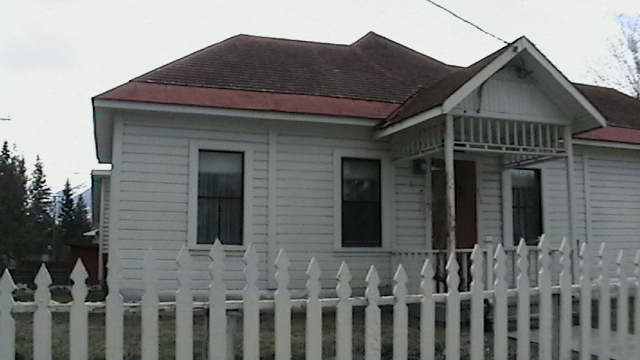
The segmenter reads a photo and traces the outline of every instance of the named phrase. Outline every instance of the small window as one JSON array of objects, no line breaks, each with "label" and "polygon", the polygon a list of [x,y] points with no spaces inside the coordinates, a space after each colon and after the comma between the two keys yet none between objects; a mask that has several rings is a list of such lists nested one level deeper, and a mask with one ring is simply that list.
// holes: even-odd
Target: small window
[{"label": "small window", "polygon": [[382,242],[381,229],[381,215],[380,160],[342,158],[342,247],[380,247]]},{"label": "small window", "polygon": [[197,236],[197,244],[211,244],[218,238],[223,244],[242,245],[243,230],[244,184],[243,180],[244,154],[240,152],[210,151],[199,150],[198,175]]},{"label": "small window", "polygon": [[538,237],[542,234],[542,200],[540,174],[540,170],[534,169],[511,169],[512,202],[513,226],[514,245],[517,245],[522,237],[528,245],[536,245],[538,241]]}]

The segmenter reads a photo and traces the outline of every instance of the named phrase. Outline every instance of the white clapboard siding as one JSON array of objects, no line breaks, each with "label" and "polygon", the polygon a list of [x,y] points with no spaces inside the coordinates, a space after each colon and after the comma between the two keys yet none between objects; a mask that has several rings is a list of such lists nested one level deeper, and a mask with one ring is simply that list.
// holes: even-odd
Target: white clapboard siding
[{"label": "white clapboard siding", "polygon": [[[618,250],[632,250],[638,248],[637,239],[640,233],[640,184],[638,180],[640,176],[640,160],[635,153],[627,150],[610,150],[586,155],[586,164],[587,174],[585,175],[588,185],[587,189],[589,202],[587,229],[590,242],[595,244],[606,243],[610,252],[609,257],[615,257]],[[617,271],[612,267],[608,269],[612,275]],[[633,256],[627,255],[627,261],[631,261]]]},{"label": "white clapboard siding", "polygon": [[[565,119],[566,116],[538,83],[530,77],[523,77],[518,74],[516,69],[512,68],[504,68],[499,71],[488,79],[480,89],[475,90],[464,99],[456,108],[463,110],[480,110],[492,112],[505,113],[543,117],[554,119]],[[478,92],[482,92],[481,96]]]}]

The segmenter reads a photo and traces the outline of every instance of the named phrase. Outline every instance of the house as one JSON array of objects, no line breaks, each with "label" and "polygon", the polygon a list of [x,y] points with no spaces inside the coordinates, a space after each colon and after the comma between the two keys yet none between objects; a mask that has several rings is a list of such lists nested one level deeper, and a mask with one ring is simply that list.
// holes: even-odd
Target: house
[{"label": "house", "polygon": [[[512,251],[520,237],[533,247],[542,233],[555,243],[568,236],[574,249],[585,241],[595,247],[606,241],[611,251],[640,248],[640,101],[611,89],[571,83],[525,36],[467,67],[450,66],[371,32],[349,46],[239,35],[201,50],[145,74],[93,98],[96,146],[100,163],[112,164],[111,172],[96,174],[97,193],[102,194],[100,237],[105,251],[118,251],[123,261],[123,289],[141,289],[141,262],[147,249],[157,250],[161,291],[169,292],[176,287],[176,255],[186,245],[194,259],[192,276],[196,287],[206,289],[210,278],[208,252],[216,237],[224,244],[228,259],[229,290],[243,288],[242,255],[250,242],[260,255],[261,288],[275,289],[273,261],[281,247],[287,251],[292,264],[292,288],[304,288],[307,262],[313,257],[334,267],[321,269],[323,285],[332,288],[340,262],[347,261],[355,279],[362,279],[369,266],[375,264],[385,285],[390,285],[393,267],[400,262],[413,267],[430,252],[446,254],[449,249],[468,249],[490,237]],[[354,281],[354,289],[365,285]]]}]

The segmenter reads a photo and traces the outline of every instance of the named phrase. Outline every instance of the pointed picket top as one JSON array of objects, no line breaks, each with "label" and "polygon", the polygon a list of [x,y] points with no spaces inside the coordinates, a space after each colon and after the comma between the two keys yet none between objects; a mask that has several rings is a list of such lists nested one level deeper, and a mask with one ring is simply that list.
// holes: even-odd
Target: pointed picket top
[{"label": "pointed picket top", "polygon": [[309,263],[306,273],[308,277],[307,286],[309,293],[309,298],[314,298],[318,297],[321,289],[320,280],[321,271],[317,261],[314,256]]},{"label": "pointed picket top", "polygon": [[16,288],[16,286],[12,278],[8,269],[4,269],[3,275],[0,279],[0,295],[4,295],[7,293],[12,293]]},{"label": "pointed picket top", "polygon": [[37,285],[37,289],[44,288],[48,288],[52,283],[52,279],[48,270],[45,265],[46,264],[41,264],[41,265],[33,282]]},{"label": "pointed picket top", "polygon": [[212,261],[209,267],[211,275],[215,279],[218,274],[222,275],[224,271],[225,252],[224,251],[223,246],[219,239],[216,239],[209,252],[208,255]]},{"label": "pointed picket top", "polygon": [[562,267],[562,271],[568,271],[570,274],[571,266],[571,250],[569,246],[569,242],[567,238],[565,237],[564,237],[561,242],[560,249],[560,263]]},{"label": "pointed picket top", "polygon": [[431,262],[431,259],[427,257],[423,263],[420,273],[422,279],[427,279],[431,281],[432,281],[435,274],[433,266]]},{"label": "pointed picket top", "polygon": [[540,274],[549,272],[551,260],[550,257],[550,245],[547,239],[541,234],[538,246],[539,252],[540,268],[539,272]]},{"label": "pointed picket top", "polygon": [[471,277],[472,277],[471,284],[472,287],[482,283],[483,279],[484,267],[484,258],[483,251],[477,243],[473,249],[471,253],[470,258],[472,262],[470,267]]},{"label": "pointed picket top", "polygon": [[620,249],[617,256],[616,261],[617,268],[616,271],[619,280],[623,282],[626,277],[624,262],[624,250]]},{"label": "pointed picket top", "polygon": [[77,284],[84,283],[88,277],[88,273],[81,259],[78,259],[70,275],[70,279],[74,281],[74,285]]},{"label": "pointed picket top", "polygon": [[85,304],[86,297],[88,293],[88,288],[86,282],[87,277],[88,279],[88,273],[81,260],[82,259],[78,259],[70,275],[70,278],[73,282],[72,290],[71,290],[75,305],[76,302]]},{"label": "pointed picket top", "polygon": [[495,281],[496,285],[499,281],[506,281],[507,268],[506,263],[507,257],[506,259],[506,254],[504,248],[502,244],[498,244],[496,248],[495,255],[496,262],[494,266],[495,276]]},{"label": "pointed picket top", "polygon": [[340,266],[336,277],[338,281],[336,288],[336,292],[338,296],[338,298],[343,299],[347,299],[351,295],[352,289],[350,285],[350,281],[352,280],[352,275],[348,267],[347,263],[343,261]]},{"label": "pointed picket top", "polygon": [[580,257],[579,263],[580,273],[580,277],[581,283],[586,282],[590,283],[591,279],[591,274],[592,252],[591,248],[588,243],[584,242],[581,247],[579,255]]},{"label": "pointed picket top", "polygon": [[447,288],[450,293],[459,291],[460,278],[459,273],[460,267],[458,263],[456,253],[450,254],[446,265],[447,277],[446,281],[447,285]]},{"label": "pointed picket top", "polygon": [[280,249],[277,255],[274,263],[276,268],[274,276],[277,284],[277,291],[281,292],[288,291],[288,285],[290,281],[290,277],[289,268],[291,263],[284,249]]},{"label": "pointed picket top", "polygon": [[180,288],[188,288],[190,285],[190,268],[192,263],[192,259],[188,249],[185,244],[183,245],[177,257],[176,261],[178,265],[177,276],[178,283]]},{"label": "pointed picket top", "polygon": [[402,264],[399,264],[393,278],[394,283],[393,289],[393,293],[396,298],[403,301],[407,299],[406,298],[408,293],[407,289],[406,284],[408,280],[408,277],[404,268]]},{"label": "pointed picket top", "polygon": [[380,296],[378,287],[380,283],[380,279],[377,271],[375,266],[371,265],[369,269],[365,278],[367,285],[365,292],[365,296],[369,301],[370,303],[378,300]]},{"label": "pointed picket top", "polygon": [[518,278],[523,277],[528,278],[529,264],[528,260],[529,254],[529,250],[524,239],[521,239],[516,250],[517,259],[516,264],[518,270]]},{"label": "pointed picket top", "polygon": [[257,252],[253,244],[249,244],[245,253],[243,257],[244,261],[246,265],[244,271],[245,275],[245,279],[248,284],[253,284],[257,281],[259,276],[258,265],[259,260]]},{"label": "pointed picket top", "polygon": [[146,253],[143,262],[143,285],[147,292],[154,291],[157,283],[156,262],[156,257],[154,252],[150,248]]},{"label": "pointed picket top", "polygon": [[606,252],[606,246],[604,242],[601,244],[597,255],[598,259],[598,263],[599,271],[600,275],[599,278],[602,279],[608,278],[607,273],[608,275],[608,260]]}]

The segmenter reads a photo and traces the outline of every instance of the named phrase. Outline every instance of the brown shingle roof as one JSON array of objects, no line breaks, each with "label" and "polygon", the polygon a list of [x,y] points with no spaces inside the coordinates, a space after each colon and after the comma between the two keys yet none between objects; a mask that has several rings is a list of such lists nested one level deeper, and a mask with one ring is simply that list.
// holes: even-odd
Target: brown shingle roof
[{"label": "brown shingle roof", "polygon": [[251,91],[257,91],[333,97],[400,103],[407,99],[420,85],[429,85],[451,71],[449,66],[400,45],[373,33],[369,33],[355,43],[348,46],[240,35],[208,47],[132,80],[139,82]]},{"label": "brown shingle roof", "polygon": [[[458,89],[499,56],[508,46],[465,68],[448,65],[373,33],[369,33],[352,45],[339,45],[239,35],[203,49],[136,78],[130,82],[96,97],[102,99],[149,102],[242,109],[267,110],[332,115],[368,117],[374,119],[387,119],[380,126],[386,126],[439,105]],[[605,117],[610,125],[640,129],[640,102],[614,90],[584,85],[575,85]]]},{"label": "brown shingle roof", "polygon": [[613,89],[589,85],[579,84],[574,84],[577,88],[607,120],[609,126],[640,129],[640,101],[632,97]]}]

